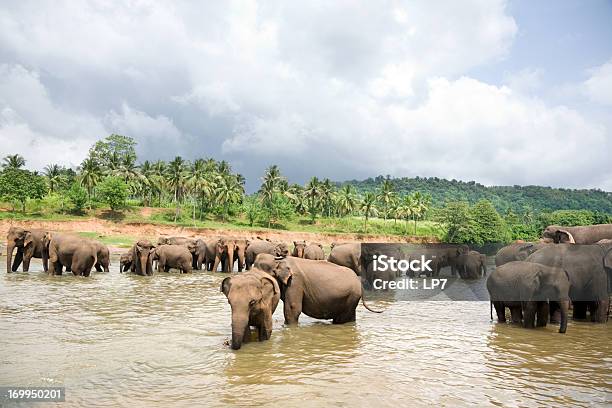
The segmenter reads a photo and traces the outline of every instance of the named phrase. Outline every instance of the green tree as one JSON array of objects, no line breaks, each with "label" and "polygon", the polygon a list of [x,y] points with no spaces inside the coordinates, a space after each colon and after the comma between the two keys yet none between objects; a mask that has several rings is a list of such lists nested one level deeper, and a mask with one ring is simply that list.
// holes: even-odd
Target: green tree
[{"label": "green tree", "polygon": [[123,207],[128,196],[128,186],[122,178],[115,176],[107,176],[98,184],[97,191],[100,199],[105,203],[109,205],[112,211],[115,211]]},{"label": "green tree", "polygon": [[82,163],[80,167],[80,182],[87,190],[88,198],[91,202],[92,193],[94,189],[100,180],[102,176],[102,170],[94,157],[87,157]]},{"label": "green tree", "polygon": [[370,216],[376,216],[378,212],[376,208],[376,195],[371,192],[366,192],[360,204],[360,209],[364,217],[364,229],[367,233],[367,224]]},{"label": "green tree", "polygon": [[67,197],[70,201],[72,205],[73,210],[77,212],[82,212],[82,211],[86,204],[88,199],[87,195],[87,191],[78,183],[74,182],[66,193]]},{"label": "green tree", "polygon": [[21,205],[23,214],[25,211],[25,207],[27,199],[40,199],[45,195],[47,188],[44,178],[33,173],[27,170],[11,167],[6,167],[0,174],[0,197],[8,201],[18,201]]},{"label": "green tree", "polygon": [[135,150],[136,142],[133,138],[126,136],[115,134],[111,134],[105,138],[96,142],[89,152],[89,157],[93,158],[97,164],[105,169],[116,170],[120,168],[122,163],[123,164],[136,161],[136,154]]},{"label": "green tree", "polygon": [[317,177],[312,177],[307,184],[304,189],[304,195],[306,200],[307,210],[311,217],[311,222],[314,224],[319,210],[321,206],[321,183]]},{"label": "green tree", "polygon": [[175,204],[176,208],[174,222],[176,222],[180,214],[180,206],[186,187],[188,172],[188,165],[182,157],[176,156],[174,160],[170,162],[167,168],[167,180],[168,184],[173,190]]},{"label": "green tree", "polygon": [[346,184],[341,189],[338,194],[336,204],[338,211],[339,216],[345,216],[351,214],[356,210],[358,203],[358,199],[354,188],[352,185]]},{"label": "green tree", "polygon": [[509,233],[505,222],[490,201],[486,200],[481,200],[471,208],[472,219],[474,223],[474,230],[472,235],[471,242],[480,245],[487,243],[494,243],[507,242],[509,239]]},{"label": "green tree", "polygon": [[25,166],[26,162],[22,155],[17,154],[13,154],[15,155],[8,155],[3,158],[3,161],[2,168],[7,169],[19,169]]},{"label": "green tree", "polygon": [[377,198],[381,205],[383,211],[383,215],[385,220],[386,221],[390,212],[390,209],[396,195],[395,189],[390,179],[385,179],[381,184],[379,192]]},{"label": "green tree", "polygon": [[244,198],[242,204],[242,211],[245,215],[248,221],[250,226],[253,227],[255,222],[256,221],[263,216],[262,209],[260,202],[255,196],[248,196]]},{"label": "green tree", "polygon": [[62,167],[56,164],[48,165],[44,167],[44,173],[47,178],[49,185],[49,189],[51,193],[55,192],[57,186],[63,183]]},{"label": "green tree", "polygon": [[269,227],[273,224],[280,224],[282,221],[291,219],[293,217],[294,213],[293,205],[287,196],[279,192],[275,192],[271,198],[267,206],[262,206],[262,210],[261,212],[263,219],[267,222]]},{"label": "green tree", "polygon": [[449,202],[441,209],[438,221],[442,223],[446,229],[445,240],[446,242],[455,243],[461,243],[472,242],[473,219],[470,210],[470,205],[466,202]]}]

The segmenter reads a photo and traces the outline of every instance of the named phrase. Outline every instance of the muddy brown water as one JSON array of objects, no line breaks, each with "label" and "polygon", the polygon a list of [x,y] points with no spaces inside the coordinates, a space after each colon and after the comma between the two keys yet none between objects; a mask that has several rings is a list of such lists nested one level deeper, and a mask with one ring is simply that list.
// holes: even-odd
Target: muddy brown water
[{"label": "muddy brown water", "polygon": [[382,315],[372,314],[359,305],[355,324],[336,325],[302,316],[298,327],[283,327],[282,302],[274,315],[274,329],[271,341],[246,344],[240,351],[233,351],[225,344],[231,335],[229,306],[219,287],[224,274],[203,272],[182,275],[174,273],[143,277],[119,273],[115,257],[110,273],[94,273],[89,279],[70,276],[50,277],[42,272],[39,260],[33,260],[30,273],[5,273],[6,257],[0,257],[0,386],[66,386],[66,402],[61,406],[132,406],[136,407],[201,406],[367,406],[519,406],[523,407],[604,406],[612,402],[612,324],[569,323],[567,335],[558,334],[555,326],[532,330],[490,322],[488,301],[401,301],[374,295],[370,305],[386,310]]}]

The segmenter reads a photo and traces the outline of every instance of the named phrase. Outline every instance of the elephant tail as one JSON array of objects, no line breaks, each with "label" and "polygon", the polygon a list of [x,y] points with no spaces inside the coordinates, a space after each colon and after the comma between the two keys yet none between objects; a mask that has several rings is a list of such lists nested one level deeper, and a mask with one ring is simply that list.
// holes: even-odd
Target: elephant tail
[{"label": "elephant tail", "polygon": [[383,313],[383,310],[376,310],[372,309],[367,305],[363,296],[363,294],[362,293],[361,299],[363,306],[369,311],[375,313]]},{"label": "elephant tail", "polygon": [[490,301],[490,317],[491,321],[493,321],[493,317],[492,313],[493,305],[492,301]]}]

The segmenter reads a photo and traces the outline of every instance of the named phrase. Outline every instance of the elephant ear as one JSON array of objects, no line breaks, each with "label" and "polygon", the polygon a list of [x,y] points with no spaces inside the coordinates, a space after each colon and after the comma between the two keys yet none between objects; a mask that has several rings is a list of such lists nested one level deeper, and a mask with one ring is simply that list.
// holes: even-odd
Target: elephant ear
[{"label": "elephant ear", "polygon": [[229,293],[231,286],[231,277],[226,277],[222,282],[221,284],[220,291],[227,297]]},{"label": "elephant ear", "polygon": [[575,242],[573,235],[569,232],[569,231],[560,229],[556,231],[555,236],[555,240],[554,238],[555,243],[570,243],[574,244]]},{"label": "elephant ear", "polygon": [[273,293],[276,294],[279,292],[279,287],[277,281],[271,276],[265,273],[264,273],[262,277],[261,278],[262,286],[265,285],[266,281],[272,284],[273,288]]}]

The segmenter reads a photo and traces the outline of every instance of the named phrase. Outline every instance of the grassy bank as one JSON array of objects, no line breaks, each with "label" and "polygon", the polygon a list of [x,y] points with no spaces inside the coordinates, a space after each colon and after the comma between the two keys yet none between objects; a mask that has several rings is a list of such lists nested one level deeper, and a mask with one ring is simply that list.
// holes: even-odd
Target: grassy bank
[{"label": "grassy bank", "polygon": [[[416,232],[414,222],[387,220],[380,218],[370,218],[366,225],[362,217],[326,218],[317,218],[314,222],[310,219],[305,217],[295,217],[280,224],[268,226],[264,224],[256,223],[252,225],[242,216],[230,217],[226,220],[210,215],[204,219],[193,220],[185,210],[175,223],[174,209],[146,207],[131,207],[121,212],[111,212],[107,210],[89,210],[79,214],[60,213],[39,211],[22,213],[5,210],[0,212],[0,220],[71,221],[79,221],[95,218],[119,224],[137,224],[141,223],[170,226],[249,231],[265,231],[269,232],[282,231],[290,231],[325,234],[368,234],[387,235],[401,237],[410,236],[433,237],[440,239],[444,232],[440,224],[432,221],[417,221]],[[109,245],[122,246],[133,241],[132,237],[112,236],[100,238]],[[83,232],[84,236],[99,238],[96,233]]]}]

